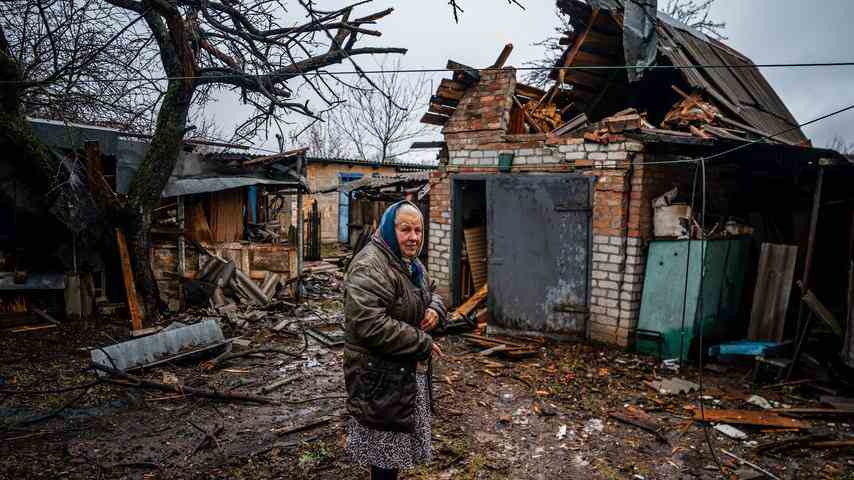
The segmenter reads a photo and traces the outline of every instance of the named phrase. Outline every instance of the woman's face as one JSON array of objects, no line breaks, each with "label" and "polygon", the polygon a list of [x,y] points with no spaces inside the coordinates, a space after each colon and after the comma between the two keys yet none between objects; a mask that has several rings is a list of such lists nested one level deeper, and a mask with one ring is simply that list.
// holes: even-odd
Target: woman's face
[{"label": "woman's face", "polygon": [[395,225],[396,236],[401,254],[405,257],[409,258],[413,258],[417,256],[419,252],[422,240],[423,228],[421,217],[417,212],[407,208],[401,208],[397,214]]}]

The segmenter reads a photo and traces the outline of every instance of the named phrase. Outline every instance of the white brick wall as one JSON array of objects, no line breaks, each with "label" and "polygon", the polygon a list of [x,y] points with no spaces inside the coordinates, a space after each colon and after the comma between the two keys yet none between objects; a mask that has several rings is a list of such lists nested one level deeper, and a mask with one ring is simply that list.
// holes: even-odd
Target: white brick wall
[{"label": "white brick wall", "polygon": [[591,300],[591,337],[595,340],[625,345],[628,341],[629,334],[637,325],[643,280],[644,253],[640,247],[640,239],[615,236],[607,236],[595,235],[593,241],[593,260]]}]

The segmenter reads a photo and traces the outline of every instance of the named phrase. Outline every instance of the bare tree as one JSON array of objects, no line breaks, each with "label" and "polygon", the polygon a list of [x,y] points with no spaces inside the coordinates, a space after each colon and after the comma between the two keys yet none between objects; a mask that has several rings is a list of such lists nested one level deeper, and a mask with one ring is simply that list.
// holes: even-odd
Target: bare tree
[{"label": "bare tree", "polygon": [[[63,79],[73,79],[89,68],[95,70],[84,75],[87,81],[68,84],[61,98],[84,89],[83,85],[120,84],[121,78],[99,78],[110,70],[110,48],[124,48],[123,39],[140,48],[138,57],[127,66],[138,70],[132,78],[144,85],[157,85],[160,91],[150,147],[131,183],[120,214],[120,222],[127,230],[136,281],[148,313],[156,315],[161,306],[149,259],[149,235],[151,211],[159,205],[161,194],[174,167],[187,131],[187,119],[195,98],[205,98],[217,89],[237,92],[244,103],[254,107],[255,112],[237,131],[244,138],[284,121],[289,112],[316,117],[314,110],[296,98],[299,87],[290,85],[294,82],[310,87],[327,107],[341,102],[336,92],[336,77],[324,69],[346,61],[355,72],[363,72],[354,58],[371,54],[406,53],[404,48],[356,47],[359,38],[382,35],[368,27],[392,12],[392,8],[357,18],[355,11],[365,0],[329,12],[318,9],[312,0],[299,0],[297,5],[304,15],[298,15],[292,4],[285,8],[284,0],[258,0],[254,2],[179,0],[75,0],[48,0],[49,5],[79,20],[80,30],[68,29],[64,14],[51,15],[43,12],[44,0],[5,2],[29,13],[39,27],[21,29],[17,37],[13,10],[0,26],[0,105],[3,109],[0,127],[14,126],[1,134],[5,141],[25,145],[32,155],[52,159],[48,150],[27,129],[22,100],[63,84]],[[82,35],[90,40],[79,48],[65,47],[62,39]],[[98,7],[105,12],[96,23],[80,11]],[[29,60],[25,49],[37,44],[42,49]],[[135,62],[157,58],[148,68]],[[363,74],[364,81],[380,90]],[[107,33],[98,37],[99,29]]]},{"label": "bare tree", "polygon": [[348,139],[344,133],[330,122],[313,121],[308,127],[292,132],[289,136],[293,143],[308,147],[308,155],[317,157],[328,158],[345,158],[352,155],[352,150],[349,144]]},{"label": "bare tree", "polygon": [[710,13],[715,0],[668,0],[666,5],[663,8],[659,7],[660,10],[683,23],[719,40],[727,40],[723,33],[726,28],[726,22],[716,22],[710,18]]},{"label": "bare tree", "polygon": [[[535,42],[534,45],[542,47],[544,51],[544,58],[524,63],[525,66],[535,68],[525,73],[525,81],[533,85],[541,87],[548,85],[551,81],[549,77],[551,70],[561,58],[567,47],[560,44],[560,40],[564,33],[572,30],[572,26],[568,15],[564,14],[559,8],[555,13],[559,21],[558,25],[554,29],[554,35],[548,37],[541,41]],[[659,4],[659,10],[682,22],[719,40],[725,40],[723,33],[726,28],[726,22],[717,22],[710,19],[710,13],[715,0],[668,0],[666,5]]]},{"label": "bare tree", "polygon": [[835,135],[831,141],[828,144],[827,148],[834,150],[844,155],[854,154],[854,142],[847,142],[843,137],[839,135]]},{"label": "bare tree", "polygon": [[351,147],[360,158],[381,161],[391,160],[408,150],[409,142],[423,134],[427,127],[418,121],[419,114],[424,109],[429,98],[429,84],[424,76],[414,78],[406,77],[400,73],[400,62],[394,62],[388,69],[384,63],[379,63],[379,69],[384,73],[377,76],[372,85],[365,78],[354,87],[341,94],[345,101],[329,114],[331,125],[346,136]]}]

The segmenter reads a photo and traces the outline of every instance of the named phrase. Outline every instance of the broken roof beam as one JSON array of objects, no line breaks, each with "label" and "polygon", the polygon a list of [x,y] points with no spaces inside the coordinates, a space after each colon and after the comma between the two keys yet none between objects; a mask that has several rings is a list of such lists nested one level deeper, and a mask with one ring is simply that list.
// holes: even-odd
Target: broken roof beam
[{"label": "broken roof beam", "polygon": [[513,44],[508,42],[503,48],[495,62],[494,62],[490,68],[495,69],[499,69],[503,67],[512,52],[513,48]]},{"label": "broken roof beam", "polygon": [[429,112],[447,116],[450,117],[456,110],[456,108],[443,105],[436,103],[431,103],[429,107]]},{"label": "broken roof beam", "polygon": [[425,113],[420,120],[421,124],[422,123],[438,126],[443,126],[446,124],[450,117],[442,115],[431,113]]},{"label": "broken roof beam", "polygon": [[459,100],[455,99],[446,98],[434,95],[432,95],[430,101],[432,103],[433,103],[455,108],[459,105]]}]

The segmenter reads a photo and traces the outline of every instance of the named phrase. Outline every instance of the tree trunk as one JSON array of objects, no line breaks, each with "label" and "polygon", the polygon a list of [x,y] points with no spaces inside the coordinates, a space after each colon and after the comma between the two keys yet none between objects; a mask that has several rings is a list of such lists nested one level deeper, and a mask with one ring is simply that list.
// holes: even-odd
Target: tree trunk
[{"label": "tree trunk", "polygon": [[150,238],[151,212],[160,205],[161,195],[175,166],[180,154],[193,92],[192,84],[181,80],[171,80],[159,111],[156,128],[147,152],[129,187],[128,196],[128,217],[126,221],[127,236],[136,285],[142,301],[148,321],[158,316],[164,305],[161,299],[151,266],[150,255],[151,243]]}]

